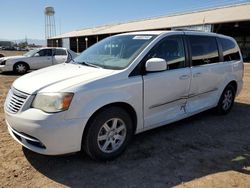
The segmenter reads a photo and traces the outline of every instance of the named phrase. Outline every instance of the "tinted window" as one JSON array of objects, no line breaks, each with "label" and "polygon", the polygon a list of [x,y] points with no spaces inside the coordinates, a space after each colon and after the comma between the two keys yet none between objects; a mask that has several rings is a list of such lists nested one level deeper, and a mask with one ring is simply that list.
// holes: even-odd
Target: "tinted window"
[{"label": "tinted window", "polygon": [[184,48],[183,41],[181,36],[171,36],[166,38],[161,41],[151,50],[147,59],[154,58],[160,58],[165,59],[168,64],[168,69],[172,69],[183,68],[185,65],[185,53]]},{"label": "tinted window", "polygon": [[222,46],[224,61],[240,60],[240,55],[236,45],[232,40],[224,38],[221,38],[219,39]]},{"label": "tinted window", "polygon": [[219,56],[217,44],[216,39],[215,37],[205,36],[189,36],[190,46],[191,46],[192,62],[192,66],[195,66],[207,64],[219,62]]},{"label": "tinted window", "polygon": [[62,49],[56,49],[55,51],[55,55],[58,56],[63,56],[67,55],[66,51]]},{"label": "tinted window", "polygon": [[52,56],[52,50],[50,49],[45,49],[41,50],[37,53],[39,53],[39,56]]}]

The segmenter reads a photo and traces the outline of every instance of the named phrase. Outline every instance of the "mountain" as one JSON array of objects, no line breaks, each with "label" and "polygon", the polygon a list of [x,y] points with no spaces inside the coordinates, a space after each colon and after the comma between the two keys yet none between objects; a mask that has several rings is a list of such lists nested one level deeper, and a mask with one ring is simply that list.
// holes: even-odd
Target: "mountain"
[{"label": "mountain", "polygon": [[[27,38],[28,44],[34,44],[44,46],[46,46],[46,40],[38,39],[28,39]],[[19,40],[10,40],[16,43],[24,42],[26,40],[22,39],[17,39]]]},{"label": "mountain", "polygon": [[[46,40],[40,39],[27,39],[29,45],[30,44],[34,44],[44,46],[46,46],[47,42],[46,44]],[[11,40],[5,39],[0,39],[0,41],[11,41],[15,43],[25,42],[24,41],[26,40],[24,39]]]}]

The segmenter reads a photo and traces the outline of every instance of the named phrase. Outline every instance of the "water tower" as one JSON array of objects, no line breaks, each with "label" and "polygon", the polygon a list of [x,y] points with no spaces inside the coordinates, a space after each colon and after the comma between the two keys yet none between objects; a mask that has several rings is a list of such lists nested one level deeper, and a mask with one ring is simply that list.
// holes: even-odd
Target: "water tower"
[{"label": "water tower", "polygon": [[55,11],[53,7],[47,6],[49,7],[45,7],[44,14],[45,12],[45,38],[47,39],[52,37],[56,35],[55,19],[54,17]]}]

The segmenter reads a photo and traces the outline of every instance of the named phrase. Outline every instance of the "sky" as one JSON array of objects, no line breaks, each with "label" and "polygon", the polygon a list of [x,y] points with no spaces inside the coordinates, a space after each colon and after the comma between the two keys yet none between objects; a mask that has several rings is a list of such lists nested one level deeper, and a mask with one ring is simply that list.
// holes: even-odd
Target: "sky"
[{"label": "sky", "polygon": [[6,39],[10,40],[23,39],[26,37],[30,39],[45,39],[45,25],[44,8],[47,6],[53,6],[55,10],[56,29],[56,33],[59,34],[85,28],[109,24],[125,22],[141,19],[154,17],[172,14],[172,13],[203,9],[207,7],[212,7],[239,3],[250,2],[250,0],[122,0],[46,0],[0,0],[0,39]]}]

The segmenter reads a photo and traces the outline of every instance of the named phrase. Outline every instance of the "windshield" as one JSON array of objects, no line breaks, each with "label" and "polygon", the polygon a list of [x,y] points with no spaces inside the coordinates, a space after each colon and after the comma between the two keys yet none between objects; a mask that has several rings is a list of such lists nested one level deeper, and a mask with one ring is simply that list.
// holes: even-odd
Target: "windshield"
[{"label": "windshield", "polygon": [[115,70],[123,69],[128,66],[141,51],[155,38],[155,35],[121,35],[117,36],[109,37],[97,43],[86,50],[79,55],[81,56],[76,57],[74,61],[80,64],[91,64],[94,66],[103,68],[108,69],[117,69]]},{"label": "windshield", "polygon": [[32,50],[24,54],[24,56],[29,57],[31,57],[35,55],[40,49],[36,49]]}]

